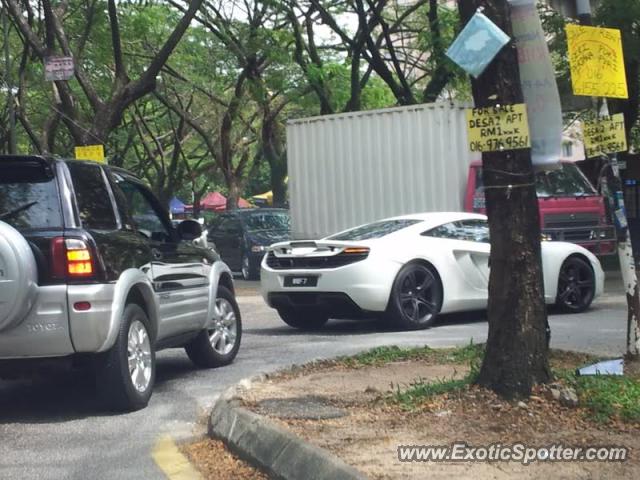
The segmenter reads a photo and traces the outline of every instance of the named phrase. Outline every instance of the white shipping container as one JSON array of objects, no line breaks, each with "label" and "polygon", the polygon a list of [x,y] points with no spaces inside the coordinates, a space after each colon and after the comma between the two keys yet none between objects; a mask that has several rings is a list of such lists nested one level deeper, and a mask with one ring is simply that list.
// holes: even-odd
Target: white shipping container
[{"label": "white shipping container", "polygon": [[314,117],[289,121],[287,127],[287,145],[292,233],[295,239],[316,239],[358,225],[391,216],[430,211],[462,211],[469,164],[474,159],[480,159],[480,153],[473,154],[468,150],[465,120],[465,105],[446,103],[434,103],[378,110]]}]

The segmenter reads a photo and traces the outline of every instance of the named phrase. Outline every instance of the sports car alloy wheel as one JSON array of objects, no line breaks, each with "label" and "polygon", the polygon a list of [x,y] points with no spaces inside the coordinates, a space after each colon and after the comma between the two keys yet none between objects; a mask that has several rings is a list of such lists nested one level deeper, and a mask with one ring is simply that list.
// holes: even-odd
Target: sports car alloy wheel
[{"label": "sports car alloy wheel", "polygon": [[595,292],[595,275],[589,263],[581,258],[577,257],[569,257],[563,264],[560,271],[558,283],[557,305],[565,311],[578,313],[587,309],[592,302]]},{"label": "sports car alloy wheel", "polygon": [[216,309],[219,315],[219,319],[215,323],[215,328],[209,331],[209,338],[212,346],[215,351],[222,355],[228,354],[234,347],[237,333],[236,330],[236,316],[233,307],[227,299],[220,297],[216,299]]},{"label": "sports car alloy wheel", "polygon": [[432,324],[439,310],[442,299],[442,292],[440,283],[432,269],[425,265],[417,263],[409,263],[401,270],[394,285],[391,307],[391,313],[393,321],[403,328],[412,329],[426,328]]},{"label": "sports car alloy wheel", "polygon": [[245,253],[242,258],[242,265],[241,270],[242,276],[244,280],[250,280],[251,273],[250,268],[250,262],[249,258]]}]

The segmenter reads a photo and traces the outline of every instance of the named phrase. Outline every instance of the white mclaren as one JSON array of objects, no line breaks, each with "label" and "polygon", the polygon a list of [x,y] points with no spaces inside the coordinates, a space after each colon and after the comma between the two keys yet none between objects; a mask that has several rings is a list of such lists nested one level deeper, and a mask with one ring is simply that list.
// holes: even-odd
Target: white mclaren
[{"label": "white mclaren", "polygon": [[[489,230],[486,217],[479,214],[442,212],[409,215],[386,219],[347,230],[318,241],[294,241],[278,243],[270,246],[261,264],[261,292],[268,305],[276,309],[284,322],[293,327],[304,329],[318,329],[330,318],[360,318],[383,314],[400,329],[422,329],[432,325],[437,314],[487,308],[489,265]],[[587,250],[575,244],[562,242],[541,242],[546,304],[556,304],[566,312],[583,312],[603,290],[604,274],[598,259]]]}]

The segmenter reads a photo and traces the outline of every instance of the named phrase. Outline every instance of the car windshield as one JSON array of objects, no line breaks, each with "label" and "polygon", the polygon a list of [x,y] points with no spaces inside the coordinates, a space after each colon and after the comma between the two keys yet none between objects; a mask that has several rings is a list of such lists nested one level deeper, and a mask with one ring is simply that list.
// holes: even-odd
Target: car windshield
[{"label": "car windshield", "polygon": [[420,220],[408,219],[398,219],[394,220],[388,220],[380,221],[357,227],[326,238],[328,240],[351,241],[356,241],[380,238],[420,222]]},{"label": "car windshield", "polygon": [[243,216],[243,220],[247,230],[252,231],[283,230],[290,231],[290,217],[288,212],[252,212]]},{"label": "car windshield", "polygon": [[0,176],[0,216],[3,221],[18,229],[58,228],[62,226],[61,208],[55,179],[43,169],[41,165],[25,161],[22,166],[17,162],[1,163],[0,168],[2,172]]},{"label": "car windshield", "polygon": [[[561,163],[558,169],[550,170],[542,170],[536,172],[536,190],[537,196],[542,198],[555,197],[571,197],[593,195],[597,195],[596,191],[576,165],[569,163]],[[481,168],[476,168],[476,191],[474,199],[474,208],[484,208],[484,187]]]},{"label": "car windshield", "polygon": [[539,197],[550,197],[555,196],[566,197],[590,195],[597,195],[596,191],[576,165],[567,163],[561,163],[560,169],[548,170],[544,170],[536,172],[536,192]]}]

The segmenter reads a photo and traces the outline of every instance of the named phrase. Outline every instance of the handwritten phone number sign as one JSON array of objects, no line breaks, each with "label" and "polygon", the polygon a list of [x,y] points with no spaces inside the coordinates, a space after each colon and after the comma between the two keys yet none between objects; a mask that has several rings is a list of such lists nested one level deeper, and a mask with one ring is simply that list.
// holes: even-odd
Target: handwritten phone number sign
[{"label": "handwritten phone number sign", "polygon": [[628,99],[626,78],[620,31],[615,29],[568,24],[566,28],[569,59],[573,91],[575,95]]},{"label": "handwritten phone number sign", "polygon": [[469,147],[472,152],[485,152],[531,148],[530,138],[526,107],[525,104],[516,104],[512,105],[505,105],[483,108],[466,109],[467,130]]},{"label": "handwritten phone number sign", "polygon": [[583,130],[586,157],[590,158],[617,152],[626,151],[627,147],[624,120],[624,115],[621,113],[607,117],[603,117],[594,122],[589,122],[585,123]]}]

